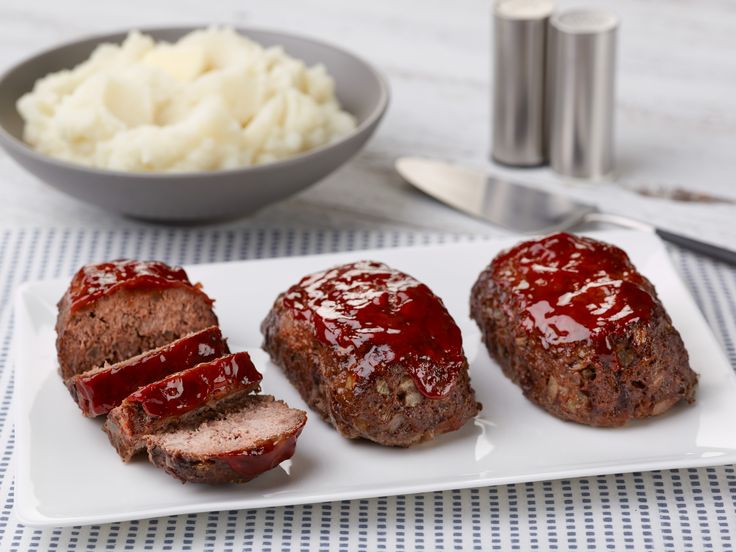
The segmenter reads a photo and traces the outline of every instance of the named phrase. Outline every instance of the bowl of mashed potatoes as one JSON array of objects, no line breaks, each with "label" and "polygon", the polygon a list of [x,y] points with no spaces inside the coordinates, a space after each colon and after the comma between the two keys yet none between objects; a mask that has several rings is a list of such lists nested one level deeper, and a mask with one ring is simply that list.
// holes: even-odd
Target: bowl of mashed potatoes
[{"label": "bowl of mashed potatoes", "polygon": [[73,42],[42,53],[11,68],[0,80],[0,143],[18,163],[51,186],[87,202],[134,217],[166,221],[199,221],[244,215],[297,192],[329,175],[356,154],[375,131],[389,103],[387,81],[370,64],[342,49],[315,40],[279,32],[226,27],[157,29],[107,35]]}]

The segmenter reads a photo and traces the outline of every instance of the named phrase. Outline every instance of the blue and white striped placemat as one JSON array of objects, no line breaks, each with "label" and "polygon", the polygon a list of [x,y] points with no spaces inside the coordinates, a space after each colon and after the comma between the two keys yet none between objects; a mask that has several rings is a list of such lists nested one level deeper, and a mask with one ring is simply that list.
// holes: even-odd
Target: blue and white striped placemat
[{"label": "blue and white striped placemat", "polygon": [[[119,257],[155,258],[182,264],[292,255],[470,239],[462,236],[399,232],[248,229],[228,231],[173,229],[133,229],[126,231],[17,229],[0,231],[0,550],[282,550],[730,550],[736,538],[736,466],[615,475],[373,499],[256,510],[215,512],[63,529],[36,529],[24,527],[14,520],[13,461],[14,433],[12,421],[13,373],[11,364],[12,292],[20,282],[70,275],[83,263]],[[672,249],[673,260],[736,368],[736,270]]]}]

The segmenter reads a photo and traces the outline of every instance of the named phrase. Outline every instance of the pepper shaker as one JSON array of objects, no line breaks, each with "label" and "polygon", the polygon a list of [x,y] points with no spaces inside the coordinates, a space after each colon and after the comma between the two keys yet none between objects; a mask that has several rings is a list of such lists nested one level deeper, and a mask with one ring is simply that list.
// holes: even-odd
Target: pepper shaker
[{"label": "pepper shaker", "polygon": [[549,133],[548,138],[550,163],[553,170],[563,176],[596,180],[605,177],[613,171],[614,112],[616,48],[618,18],[602,10],[578,9],[555,14],[550,18],[548,44],[547,108]]}]

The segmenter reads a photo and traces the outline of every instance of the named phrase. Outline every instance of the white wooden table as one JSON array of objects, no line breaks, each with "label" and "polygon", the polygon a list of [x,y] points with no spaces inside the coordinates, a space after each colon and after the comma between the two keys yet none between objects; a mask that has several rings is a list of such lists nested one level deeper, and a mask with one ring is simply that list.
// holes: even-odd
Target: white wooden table
[{"label": "white wooden table", "polygon": [[[83,1],[5,0],[0,5],[0,70],[40,49],[86,34],[153,25],[220,23],[292,30],[344,45],[372,61],[388,75],[393,93],[390,109],[376,136],[353,162],[314,187],[252,217],[228,222],[227,226],[284,225],[348,227],[411,228],[479,232],[493,231],[486,226],[449,210],[403,183],[393,170],[393,160],[402,154],[423,155],[465,162],[566,191],[616,211],[656,222],[662,226],[730,245],[736,242],[736,204],[705,205],[642,197],[630,190],[638,188],[686,189],[736,199],[736,5],[732,0],[561,0],[560,6],[596,5],[614,10],[621,18],[617,126],[618,178],[607,184],[564,184],[548,168],[517,170],[493,167],[486,156],[490,146],[489,83],[490,0],[370,0],[345,2],[330,0],[256,2],[245,0],[221,0],[215,3],[190,0],[128,0],[116,3]],[[130,225],[131,221],[68,198],[47,187],[0,153],[0,222],[23,225],[79,225],[104,227]]]}]

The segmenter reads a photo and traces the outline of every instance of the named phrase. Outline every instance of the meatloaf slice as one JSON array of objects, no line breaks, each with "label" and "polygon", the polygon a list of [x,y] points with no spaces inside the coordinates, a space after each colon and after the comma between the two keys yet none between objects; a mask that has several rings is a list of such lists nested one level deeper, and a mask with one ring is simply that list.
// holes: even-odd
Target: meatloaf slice
[{"label": "meatloaf slice", "polygon": [[526,397],[559,418],[593,426],[621,426],[629,420],[661,414],[682,400],[694,401],[697,376],[690,368],[686,349],[650,282],[635,269],[625,252],[612,245],[588,238],[559,233],[536,240],[524,242],[498,255],[476,281],[471,294],[471,316],[477,322],[488,350],[509,378],[520,386]]},{"label": "meatloaf slice", "polygon": [[190,334],[171,343],[112,365],[108,364],[83,373],[74,375],[66,381],[68,389],[85,416],[93,417],[105,414],[118,405],[129,395],[141,387],[171,374],[230,353],[219,327],[213,326],[204,330]]},{"label": "meatloaf slice", "polygon": [[298,438],[306,422],[307,417],[304,411],[294,409],[268,395],[250,395],[241,397],[220,411],[217,417],[198,423],[194,423],[145,437],[150,462],[183,482],[214,483],[245,482],[273,468],[293,456]]},{"label": "meatloaf slice", "polygon": [[64,380],[107,363],[113,364],[171,342],[185,335],[219,324],[212,308],[213,301],[200,289],[199,284],[193,285],[182,268],[169,266],[159,261],[118,260],[105,263],[84,266],[75,274],[68,289],[58,304],[59,312],[56,325],[57,337],[56,342],[60,373]]},{"label": "meatloaf slice", "polygon": [[440,299],[425,285],[399,271],[377,262],[363,261],[335,267],[306,277],[279,296],[261,327],[264,338],[264,348],[282,369],[307,403],[346,438],[365,438],[384,445],[408,446],[459,428],[479,411],[470,382],[460,331]]},{"label": "meatloaf slice", "polygon": [[104,425],[105,432],[123,460],[127,462],[138,452],[144,449],[143,437],[171,426],[191,423],[213,417],[230,402],[259,389],[259,385],[262,378],[246,352],[238,352],[204,363],[171,375],[142,387],[123,400],[119,406],[111,410]]}]

